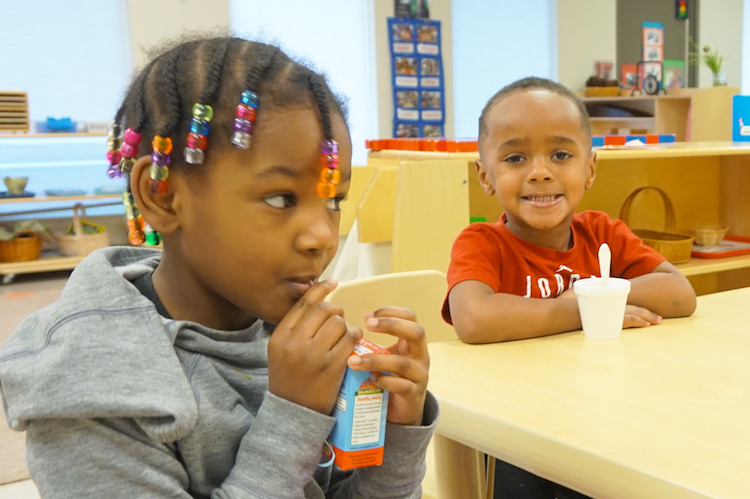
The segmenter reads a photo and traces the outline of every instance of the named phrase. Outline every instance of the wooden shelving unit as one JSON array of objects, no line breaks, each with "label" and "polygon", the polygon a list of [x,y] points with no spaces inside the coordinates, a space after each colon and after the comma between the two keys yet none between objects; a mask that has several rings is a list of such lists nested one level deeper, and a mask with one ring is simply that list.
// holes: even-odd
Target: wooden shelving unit
[{"label": "wooden shelving unit", "polygon": [[[52,251],[45,252],[36,260],[25,262],[0,262],[0,279],[3,284],[11,283],[15,275],[73,269],[85,257],[79,256],[64,256]],[[120,194],[108,194],[104,195],[57,196],[48,196],[17,198],[0,198],[0,206],[19,203],[27,206],[31,203],[51,202],[70,203],[82,203],[86,206],[93,206],[92,201],[98,206],[119,204]],[[63,206],[58,208],[35,210],[0,211],[0,223],[3,217],[20,214],[41,213],[56,210],[72,209],[73,205]]]},{"label": "wooden shelving unit", "polygon": [[[649,133],[668,134],[675,133],[677,142],[688,141],[726,141],[731,140],[732,97],[740,92],[737,87],[724,87],[671,90],[668,95],[651,96],[645,95],[632,96],[581,98],[589,111],[593,134],[607,134],[619,129],[632,129],[645,130]],[[607,108],[633,113],[634,117],[606,116]]]}]

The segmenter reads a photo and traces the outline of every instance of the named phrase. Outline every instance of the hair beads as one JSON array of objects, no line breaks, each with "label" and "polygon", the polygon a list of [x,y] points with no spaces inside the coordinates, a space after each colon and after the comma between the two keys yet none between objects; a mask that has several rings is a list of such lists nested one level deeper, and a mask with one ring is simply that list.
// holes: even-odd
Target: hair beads
[{"label": "hair beads", "polygon": [[251,136],[259,101],[257,93],[250,90],[245,90],[241,95],[241,101],[236,110],[236,115],[233,126],[234,130],[231,139],[232,144],[241,149],[248,149],[251,144]]},{"label": "hair beads", "polygon": [[203,164],[205,157],[204,151],[207,145],[207,137],[210,131],[210,122],[214,115],[213,108],[209,105],[195,103],[192,109],[192,117],[190,131],[187,135],[186,142],[186,146],[184,150],[184,157],[186,162],[192,164]]},{"label": "hair beads", "polygon": [[138,245],[143,243],[145,239],[143,230],[145,225],[145,222],[138,209],[135,203],[132,193],[128,191],[123,193],[123,203],[125,207],[127,218],[127,225],[129,230],[128,235],[129,242],[133,245]]},{"label": "hair beads", "polygon": [[123,138],[124,143],[120,149],[121,159],[119,163],[119,168],[122,174],[130,174],[132,168],[135,162],[135,159],[138,154],[138,147],[142,137],[140,133],[134,131],[132,127],[125,130]]},{"label": "hair beads", "polygon": [[149,186],[151,194],[162,194],[166,192],[167,188],[166,180],[169,174],[168,167],[170,163],[170,153],[173,147],[170,137],[163,137],[156,135],[152,142],[152,163],[150,167],[150,182]]},{"label": "hair beads", "polygon": [[339,161],[338,150],[338,144],[334,139],[322,141],[321,148],[321,161],[323,168],[321,172],[321,179],[317,186],[317,191],[318,195],[324,198],[333,198],[336,194],[337,189],[336,187],[340,181]]},{"label": "hair beads", "polygon": [[108,152],[106,156],[110,166],[107,172],[110,178],[119,178],[123,175],[118,165],[119,165],[121,158],[120,146],[121,142],[120,135],[120,125],[114,122],[108,133]]}]

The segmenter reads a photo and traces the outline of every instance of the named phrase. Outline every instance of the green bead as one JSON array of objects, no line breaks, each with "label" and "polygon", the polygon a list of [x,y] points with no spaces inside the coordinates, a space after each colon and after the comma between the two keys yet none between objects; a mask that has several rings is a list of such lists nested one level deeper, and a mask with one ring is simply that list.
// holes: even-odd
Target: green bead
[{"label": "green bead", "polygon": [[159,233],[154,231],[152,232],[147,232],[145,235],[145,240],[147,244],[154,246],[160,244],[160,240]]},{"label": "green bead", "polygon": [[169,175],[169,171],[167,167],[163,167],[153,164],[150,167],[150,177],[155,180],[166,180]]},{"label": "green bead", "polygon": [[193,117],[202,120],[207,121],[211,121],[214,115],[214,112],[211,106],[198,103],[195,103],[192,109],[192,113]]}]

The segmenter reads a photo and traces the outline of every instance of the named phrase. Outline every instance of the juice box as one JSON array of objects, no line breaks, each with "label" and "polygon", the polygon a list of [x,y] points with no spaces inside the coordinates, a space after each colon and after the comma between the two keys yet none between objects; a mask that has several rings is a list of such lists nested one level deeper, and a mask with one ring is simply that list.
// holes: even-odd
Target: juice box
[{"label": "juice box", "polygon": [[[329,439],[335,453],[335,463],[344,470],[382,464],[388,401],[388,392],[373,384],[369,378],[371,371],[357,371],[347,368],[333,414],[336,420]],[[373,353],[389,353],[387,350],[363,338],[356,346],[352,355],[359,355]]]}]

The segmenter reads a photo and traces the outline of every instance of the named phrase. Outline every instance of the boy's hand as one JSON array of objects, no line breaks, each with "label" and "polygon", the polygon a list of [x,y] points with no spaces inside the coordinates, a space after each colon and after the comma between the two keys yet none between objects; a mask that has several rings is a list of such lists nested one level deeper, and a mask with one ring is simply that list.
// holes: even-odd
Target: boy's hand
[{"label": "boy's hand", "polygon": [[422,421],[429,373],[429,356],[424,328],[416,322],[416,314],[410,309],[394,307],[383,307],[366,317],[366,326],[371,331],[389,334],[398,337],[398,341],[388,348],[391,354],[368,354],[360,356],[355,355],[350,357],[348,363],[349,367],[355,370],[373,371],[372,379],[376,385],[390,392],[387,420],[392,423],[406,425],[421,425]]},{"label": "boy's hand", "polygon": [[331,414],[342,382],[347,360],[362,335],[360,328],[347,328],[340,305],[322,301],[335,288],[337,283],[329,280],[316,283],[305,293],[280,322],[269,340],[268,351],[269,391],[277,396],[327,415]]},{"label": "boy's hand", "polygon": [[662,317],[645,308],[629,304],[626,307],[623,324],[623,328],[627,328],[644,327],[652,325],[657,325],[661,323]]}]

